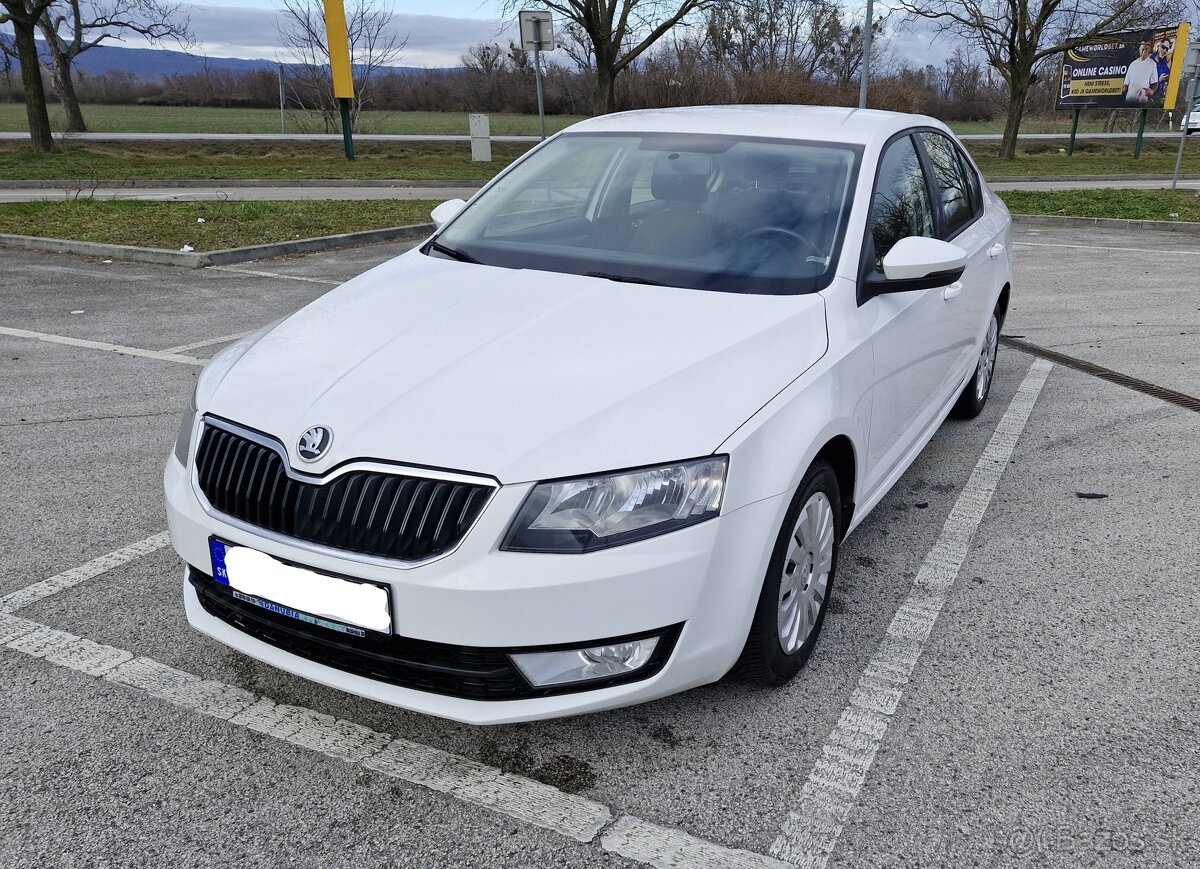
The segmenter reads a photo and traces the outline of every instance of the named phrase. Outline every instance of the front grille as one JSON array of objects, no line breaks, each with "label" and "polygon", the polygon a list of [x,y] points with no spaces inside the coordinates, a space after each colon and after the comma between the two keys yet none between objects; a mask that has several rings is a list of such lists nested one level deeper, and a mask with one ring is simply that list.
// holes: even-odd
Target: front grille
[{"label": "front grille", "polygon": [[396,636],[353,637],[293,619],[236,599],[228,586],[214,582],[211,576],[189,566],[189,578],[205,611],[247,634],[284,651],[339,670],[406,688],[475,700],[507,700],[540,697],[606,687],[647,678],[660,671],[671,654],[682,626],[678,625],[665,629],[648,663],[631,675],[581,684],[539,688],[531,687],[512,665],[506,648],[459,646]]},{"label": "front grille", "polygon": [[494,488],[484,485],[422,478],[370,471],[351,471],[321,486],[289,477],[282,452],[238,434],[206,424],[196,455],[198,483],[210,505],[216,510],[254,526],[294,538],[352,552],[403,560],[422,560],[452,549],[465,535],[485,505]]}]

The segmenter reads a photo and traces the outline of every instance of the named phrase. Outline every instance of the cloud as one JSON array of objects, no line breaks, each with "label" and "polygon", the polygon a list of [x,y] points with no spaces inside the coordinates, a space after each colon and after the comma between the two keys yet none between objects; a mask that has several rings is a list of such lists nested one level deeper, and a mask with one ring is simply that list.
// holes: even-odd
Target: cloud
[{"label": "cloud", "polygon": [[[516,29],[506,21],[411,14],[394,14],[392,18],[392,27],[399,38],[409,40],[397,65],[421,67],[441,67],[458,66],[461,55],[476,43],[496,41],[506,43]],[[276,30],[278,14],[272,9],[225,6],[193,5],[185,8],[200,46],[195,51],[217,57],[261,58],[286,61],[290,59],[281,45]],[[132,39],[126,45],[138,47]]]}]

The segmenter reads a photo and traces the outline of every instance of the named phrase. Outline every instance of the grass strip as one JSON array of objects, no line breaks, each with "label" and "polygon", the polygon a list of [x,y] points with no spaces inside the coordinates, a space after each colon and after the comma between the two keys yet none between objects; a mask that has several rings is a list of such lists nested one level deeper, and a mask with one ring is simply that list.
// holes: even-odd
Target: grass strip
[{"label": "grass strip", "polygon": [[1087,189],[1083,190],[1034,191],[1022,190],[1001,191],[997,193],[1005,202],[1013,213],[1037,215],[1073,216],[1178,222],[1200,222],[1200,198],[1196,191],[1159,189],[1153,190]]},{"label": "grass strip", "polygon": [[68,143],[49,155],[39,155],[22,143],[0,141],[0,180],[74,180],[82,190],[92,181],[201,179],[218,180],[258,179],[271,180],[336,179],[487,180],[530,147],[520,143],[493,143],[493,162],[472,162],[468,143],[402,143],[368,142],[357,145],[355,161],[345,160],[340,142],[196,142],[106,142]]},{"label": "grass strip", "polygon": [[[84,104],[81,109],[91,132],[233,133],[254,134],[273,134],[281,132],[279,109],[226,108],[129,105]],[[359,118],[359,132],[369,134],[437,135],[469,135],[468,112],[403,112],[366,111]],[[494,113],[489,115],[492,135],[539,135],[538,115]],[[336,129],[327,130],[319,115],[289,110],[285,115],[285,131],[289,134],[340,132]],[[28,129],[25,105],[21,103],[0,103],[0,132],[22,132]],[[548,134],[581,120],[582,116],[551,116],[546,117]],[[58,133],[65,129],[65,118],[60,105],[55,103],[48,106],[52,129]]]},{"label": "grass strip", "polygon": [[0,233],[179,250],[186,244],[200,252],[429,222],[429,211],[438,201],[412,200],[333,201],[157,202],[123,201],[96,201],[38,202],[0,205]]}]

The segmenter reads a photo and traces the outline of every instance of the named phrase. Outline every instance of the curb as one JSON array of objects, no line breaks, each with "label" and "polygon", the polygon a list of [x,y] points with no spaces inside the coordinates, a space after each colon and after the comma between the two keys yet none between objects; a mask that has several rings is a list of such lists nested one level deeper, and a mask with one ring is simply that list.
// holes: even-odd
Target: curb
[{"label": "curb", "polygon": [[481,187],[491,179],[448,180],[356,179],[179,179],[171,180],[127,179],[97,180],[62,179],[58,180],[0,180],[0,190],[37,189],[93,189],[188,188],[271,188],[275,187],[296,188],[426,188],[433,189],[450,188]]},{"label": "curb", "polygon": [[191,268],[225,265],[288,255],[354,247],[382,242],[423,238],[433,232],[434,224],[418,224],[409,226],[389,228],[206,252],[189,252],[17,235],[0,234],[0,245],[28,250],[79,255]]},{"label": "curb", "polygon": [[1028,215],[1015,213],[1011,215],[1014,222],[1028,225],[1069,226],[1121,229],[1141,229],[1200,234],[1200,222],[1142,220],[1052,215]]},{"label": "curb", "polygon": [[[1173,174],[1140,174],[1127,173],[1099,175],[1094,174],[1066,175],[1044,175],[1038,176],[1022,175],[1000,176],[986,176],[984,180],[990,183],[1063,182],[1137,181],[1169,181],[1173,179]],[[1200,174],[1190,173],[1184,173],[1179,176],[1180,180],[1200,180]],[[0,184],[7,184],[10,182],[0,182]]]}]

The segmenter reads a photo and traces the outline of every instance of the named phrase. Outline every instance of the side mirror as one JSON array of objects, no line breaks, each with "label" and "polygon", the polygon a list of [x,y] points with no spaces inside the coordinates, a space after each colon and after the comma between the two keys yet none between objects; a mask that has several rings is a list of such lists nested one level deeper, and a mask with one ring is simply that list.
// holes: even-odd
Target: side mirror
[{"label": "side mirror", "polygon": [[459,199],[453,199],[441,203],[432,210],[430,214],[431,218],[437,229],[438,229],[458,215],[466,205],[466,201]]},{"label": "side mirror", "polygon": [[967,253],[957,246],[937,239],[915,236],[909,236],[898,241],[882,260],[883,273],[881,277],[877,272],[868,278],[867,282],[873,294],[915,291],[946,286],[958,280],[966,269]]}]

